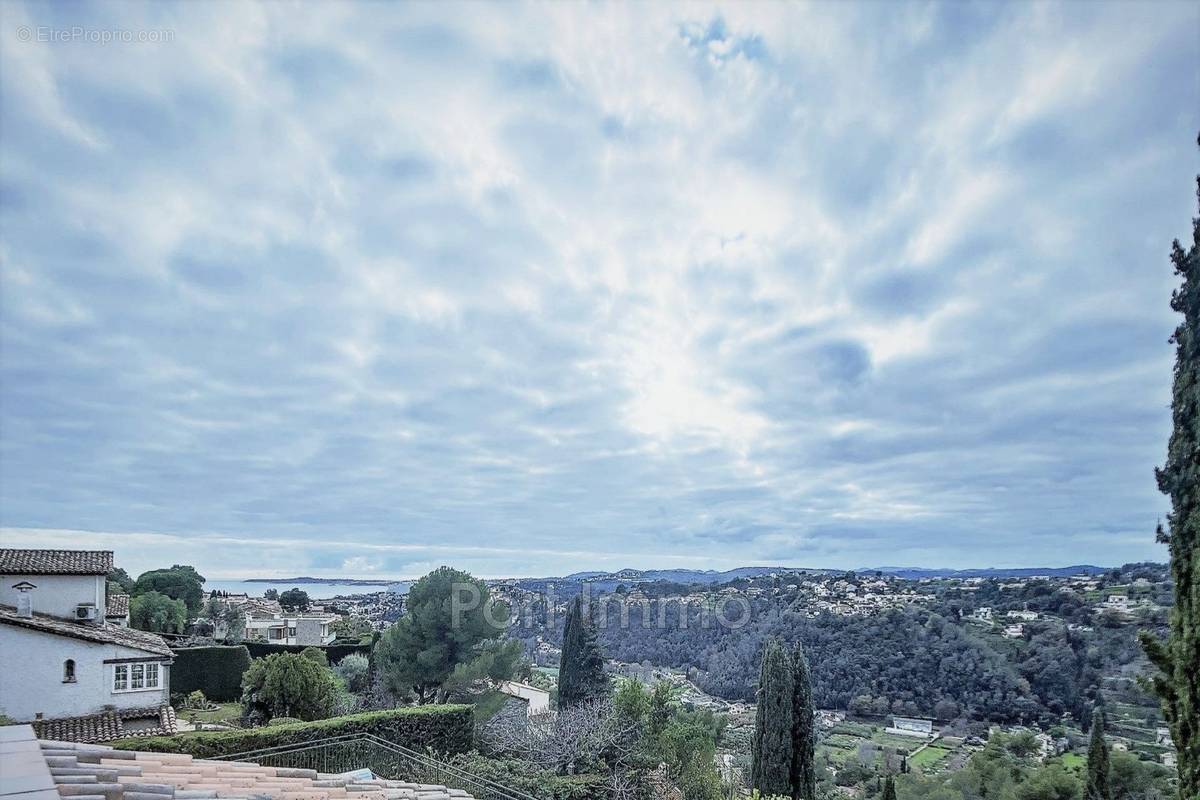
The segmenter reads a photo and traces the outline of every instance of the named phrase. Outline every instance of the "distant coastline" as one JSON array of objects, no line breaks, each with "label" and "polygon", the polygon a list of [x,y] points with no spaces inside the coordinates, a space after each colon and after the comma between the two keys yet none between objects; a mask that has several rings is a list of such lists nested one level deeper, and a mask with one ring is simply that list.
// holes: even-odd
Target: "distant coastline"
[{"label": "distant coastline", "polygon": [[390,586],[403,581],[398,580],[376,579],[321,578],[313,577],[294,577],[292,578],[257,578],[243,579],[243,583],[297,584],[346,585],[373,586]]}]

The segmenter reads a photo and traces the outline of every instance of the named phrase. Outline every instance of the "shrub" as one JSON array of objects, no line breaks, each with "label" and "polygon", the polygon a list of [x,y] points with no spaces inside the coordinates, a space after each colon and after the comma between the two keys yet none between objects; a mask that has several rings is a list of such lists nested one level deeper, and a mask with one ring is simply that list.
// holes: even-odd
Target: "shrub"
[{"label": "shrub", "polygon": [[357,653],[352,653],[343,658],[334,668],[334,672],[342,680],[349,691],[355,693],[365,692],[369,687],[370,679],[369,673],[370,669],[369,659],[364,655]]},{"label": "shrub", "polygon": [[507,787],[547,800],[608,800],[611,796],[607,779],[604,775],[592,774],[560,775],[520,760],[489,758],[473,752],[454,756],[448,763],[469,773]]},{"label": "shrub", "polygon": [[171,689],[173,693],[189,694],[194,691],[202,691],[207,698],[219,702],[227,702],[240,699],[242,691],[242,676],[251,664],[250,655],[246,647],[240,645],[185,648],[174,651],[174,662],[170,669]]},{"label": "shrub", "polygon": [[348,734],[371,734],[405,747],[420,751],[428,749],[442,754],[455,754],[470,750],[473,745],[473,719],[470,705],[430,705],[364,713],[310,722],[293,723],[241,731],[203,732],[189,732],[170,737],[134,737],[110,743],[118,749],[189,754],[197,758],[211,758],[271,747],[310,743],[314,740]]},{"label": "shrub", "polygon": [[263,723],[277,716],[292,717],[312,721],[332,716],[336,686],[331,672],[324,664],[324,654],[314,648],[309,648],[300,654],[282,653],[255,660],[243,677],[243,718],[255,723]]}]

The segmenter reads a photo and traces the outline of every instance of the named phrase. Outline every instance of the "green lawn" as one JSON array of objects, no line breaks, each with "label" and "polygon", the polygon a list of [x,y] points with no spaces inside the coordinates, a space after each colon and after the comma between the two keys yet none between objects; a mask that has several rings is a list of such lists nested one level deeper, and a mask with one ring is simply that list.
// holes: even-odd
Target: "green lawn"
[{"label": "green lawn", "polygon": [[952,751],[943,747],[931,746],[916,754],[909,759],[910,764],[925,770],[937,764],[949,756]]}]

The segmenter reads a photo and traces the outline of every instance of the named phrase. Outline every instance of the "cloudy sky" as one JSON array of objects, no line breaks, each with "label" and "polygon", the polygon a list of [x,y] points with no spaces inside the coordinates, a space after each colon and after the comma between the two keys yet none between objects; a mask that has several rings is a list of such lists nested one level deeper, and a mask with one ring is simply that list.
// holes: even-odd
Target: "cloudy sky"
[{"label": "cloudy sky", "polygon": [[0,2],[0,521],[6,546],[111,547],[130,572],[183,561],[212,577],[309,574],[413,576],[445,562],[491,577],[631,567],[1112,564],[1164,556],[1152,533],[1167,505],[1153,484],[1169,430],[1171,239],[1190,233],[1200,120],[1200,7],[1193,3],[696,5],[24,4]]}]

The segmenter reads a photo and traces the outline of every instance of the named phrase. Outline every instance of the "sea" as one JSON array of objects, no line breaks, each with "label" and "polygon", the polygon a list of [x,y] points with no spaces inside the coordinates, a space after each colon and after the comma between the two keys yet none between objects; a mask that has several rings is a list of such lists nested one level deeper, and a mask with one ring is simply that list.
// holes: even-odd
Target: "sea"
[{"label": "sea", "polygon": [[[299,588],[306,592],[311,599],[328,599],[337,596],[345,596],[375,593],[390,590],[388,585],[373,585],[326,583],[290,582],[286,583],[234,580],[209,580],[204,583],[204,591],[225,591],[231,593],[246,593],[253,597],[261,597],[265,591],[273,588],[280,592],[293,588]],[[402,586],[406,587],[409,581],[391,585],[397,587]]]}]

